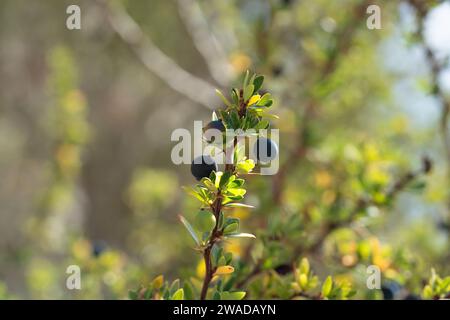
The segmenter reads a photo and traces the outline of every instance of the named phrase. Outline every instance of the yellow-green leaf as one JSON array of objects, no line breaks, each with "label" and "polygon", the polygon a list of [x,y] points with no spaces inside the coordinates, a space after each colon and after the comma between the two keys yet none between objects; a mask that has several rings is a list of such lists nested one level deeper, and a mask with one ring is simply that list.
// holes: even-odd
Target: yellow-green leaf
[{"label": "yellow-green leaf", "polygon": [[247,293],[242,291],[230,292],[225,291],[220,294],[221,301],[222,300],[242,300],[245,296],[246,294]]},{"label": "yellow-green leaf", "polygon": [[254,104],[258,102],[260,100],[261,96],[257,94],[258,95],[253,95],[249,100],[248,104],[249,106]]},{"label": "yellow-green leaf", "polygon": [[332,290],[333,284],[332,277],[330,276],[328,276],[324,282],[322,286],[322,288],[321,292],[323,297],[328,297]]},{"label": "yellow-green leaf", "polygon": [[306,274],[300,274],[299,279],[299,281],[300,287],[304,290],[308,289],[307,288],[308,282],[308,278]]},{"label": "yellow-green leaf", "polygon": [[164,282],[164,276],[162,275],[160,275],[156,277],[152,282],[152,287],[155,289],[160,289],[162,286]]},{"label": "yellow-green leaf", "polygon": [[177,290],[172,296],[172,300],[183,300],[184,298],[184,292],[183,288],[181,288]]},{"label": "yellow-green leaf", "polygon": [[303,274],[308,274],[310,270],[310,266],[309,262],[307,258],[302,258],[300,265],[300,273]]},{"label": "yellow-green leaf", "polygon": [[234,272],[234,268],[232,266],[228,265],[226,266],[221,266],[217,268],[214,274],[214,276],[219,275],[225,275],[230,274]]}]

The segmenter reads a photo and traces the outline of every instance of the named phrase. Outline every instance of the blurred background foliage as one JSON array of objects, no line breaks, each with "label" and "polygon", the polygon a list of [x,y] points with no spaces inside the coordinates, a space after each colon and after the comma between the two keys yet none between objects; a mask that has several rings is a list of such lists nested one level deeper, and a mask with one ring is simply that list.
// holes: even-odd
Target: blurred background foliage
[{"label": "blurred background foliage", "polygon": [[[317,1],[290,0],[176,1],[76,1],[82,11],[82,29],[71,31],[65,27],[66,9],[73,1],[45,1],[5,0],[0,2],[0,298],[126,299],[129,289],[149,282],[162,272],[167,280],[188,279],[196,290],[204,272],[200,256],[190,249],[194,245],[177,219],[178,213],[192,219],[198,204],[183,193],[180,186],[194,184],[188,166],[172,164],[170,133],[177,128],[193,129],[193,120],[209,121],[212,109],[220,107],[220,100],[212,96],[214,87],[223,89],[240,82],[240,75],[248,68],[266,76],[265,85],[275,98],[275,111],[281,118],[272,122],[281,132],[280,144],[281,167],[277,176],[251,176],[248,180],[246,202],[255,206],[257,210],[238,209],[232,214],[244,221],[245,229],[257,235],[257,241],[235,241],[224,244],[238,259],[234,276],[238,287],[248,288],[248,298],[288,298],[291,273],[305,256],[322,280],[330,273],[335,281],[352,283],[358,298],[383,298],[382,291],[366,289],[366,266],[373,264],[381,268],[383,283],[399,283],[408,293],[430,298],[440,295],[436,277],[450,275],[450,196],[449,192],[450,152],[448,125],[450,83],[448,58],[450,54],[450,3],[443,1],[375,1],[381,8],[382,30],[369,30],[366,26],[368,2],[359,0]],[[66,268],[75,263],[82,269],[82,290],[66,290]]]}]

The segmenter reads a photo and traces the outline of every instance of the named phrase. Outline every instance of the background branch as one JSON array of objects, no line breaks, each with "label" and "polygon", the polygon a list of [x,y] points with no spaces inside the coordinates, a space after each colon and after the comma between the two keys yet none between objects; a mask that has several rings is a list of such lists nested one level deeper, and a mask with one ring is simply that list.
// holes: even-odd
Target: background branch
[{"label": "background branch", "polygon": [[215,86],[202,79],[195,76],[185,70],[165,54],[156,46],[148,35],[145,35],[139,26],[120,4],[112,3],[108,1],[98,0],[99,3],[104,7],[110,26],[123,41],[136,55],[146,68],[157,76],[174,90],[191,100],[200,104],[210,109],[213,109],[213,104],[216,100],[215,91]]},{"label": "background branch", "polygon": [[180,16],[193,40],[194,45],[203,57],[214,80],[223,86],[228,85],[235,75],[232,67],[228,60],[227,55],[211,30],[199,4],[193,0],[178,0],[178,5]]}]

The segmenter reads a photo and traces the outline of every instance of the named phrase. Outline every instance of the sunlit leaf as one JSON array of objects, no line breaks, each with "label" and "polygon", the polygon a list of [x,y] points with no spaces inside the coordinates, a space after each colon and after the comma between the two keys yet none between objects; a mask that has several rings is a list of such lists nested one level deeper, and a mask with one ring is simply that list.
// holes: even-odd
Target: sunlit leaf
[{"label": "sunlit leaf", "polygon": [[328,297],[328,296],[331,292],[333,285],[332,277],[330,276],[328,276],[324,282],[322,286],[321,293],[323,297]]},{"label": "sunlit leaf", "polygon": [[172,296],[172,300],[183,300],[184,298],[184,289],[182,288],[178,289]]},{"label": "sunlit leaf", "polygon": [[241,203],[235,203],[231,202],[233,203],[228,203],[224,205],[224,207],[235,208],[240,208],[238,207],[245,208],[256,208],[253,206]]},{"label": "sunlit leaf", "polygon": [[253,84],[250,84],[244,88],[243,97],[245,102],[246,101],[250,99],[250,98],[253,94],[254,90],[254,88]]},{"label": "sunlit leaf", "polygon": [[217,89],[215,90],[217,95],[219,96],[226,106],[230,107],[232,105],[230,101],[224,96],[220,90]]},{"label": "sunlit leaf", "polygon": [[215,276],[218,275],[225,275],[230,274],[234,272],[234,268],[232,266],[228,265],[224,266],[221,266],[217,268],[214,274]]},{"label": "sunlit leaf", "polygon": [[191,236],[194,240],[197,245],[200,246],[200,242],[193,228],[189,222],[182,216],[180,214],[179,218],[182,223],[188,231]]},{"label": "sunlit leaf", "polygon": [[155,289],[160,289],[162,286],[164,282],[164,276],[162,275],[160,275],[156,277],[152,282],[152,287]]},{"label": "sunlit leaf", "polygon": [[221,300],[242,300],[245,296],[246,294],[247,293],[242,291],[230,292],[225,291],[220,294],[221,298]]},{"label": "sunlit leaf", "polygon": [[229,238],[254,238],[255,240],[256,236],[255,235],[248,233],[233,233],[231,234],[227,234],[226,237]]}]

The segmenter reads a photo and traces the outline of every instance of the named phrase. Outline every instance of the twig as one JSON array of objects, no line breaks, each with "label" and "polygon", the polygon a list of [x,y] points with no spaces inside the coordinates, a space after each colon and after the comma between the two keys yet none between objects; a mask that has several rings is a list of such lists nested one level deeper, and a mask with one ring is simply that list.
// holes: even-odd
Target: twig
[{"label": "twig", "polygon": [[[200,298],[201,300],[205,300],[207,295],[209,285],[213,277],[215,270],[212,265],[211,256],[211,251],[215,244],[222,239],[222,232],[219,228],[220,215],[222,210],[222,195],[220,189],[217,192],[216,197],[212,205],[211,204],[211,209],[216,219],[216,223],[213,229],[210,237],[203,254],[205,266],[205,275],[201,291]],[[236,167],[235,163],[227,163],[225,167],[225,172],[228,172],[234,175]],[[232,155],[234,151],[237,146],[237,137],[234,137],[233,143],[233,147],[227,150],[222,150],[226,154]]]},{"label": "twig", "polygon": [[205,266],[205,275],[201,291],[200,299],[205,301],[210,282],[211,282],[215,270],[212,265],[211,258],[211,251],[214,245],[220,240],[222,235],[218,228],[219,218],[222,207],[222,197],[219,190],[214,203],[210,206],[216,219],[216,224],[213,230],[209,241],[203,253]]},{"label": "twig", "polygon": [[212,32],[210,32],[210,28],[201,9],[199,4],[193,0],[178,0],[178,6],[181,17],[185,25],[193,40],[194,45],[203,57],[214,80],[223,86],[228,85],[234,76],[233,69],[227,58],[226,54],[218,41]]},{"label": "twig", "polygon": [[195,76],[185,70],[165,54],[154,44],[149,36],[144,34],[142,30],[139,26],[120,4],[102,0],[96,0],[104,7],[108,21],[111,27],[122,40],[136,55],[147,69],[156,75],[174,90],[192,100],[210,109],[213,109],[213,102],[217,100],[214,94],[215,90],[214,86],[206,81]]}]

